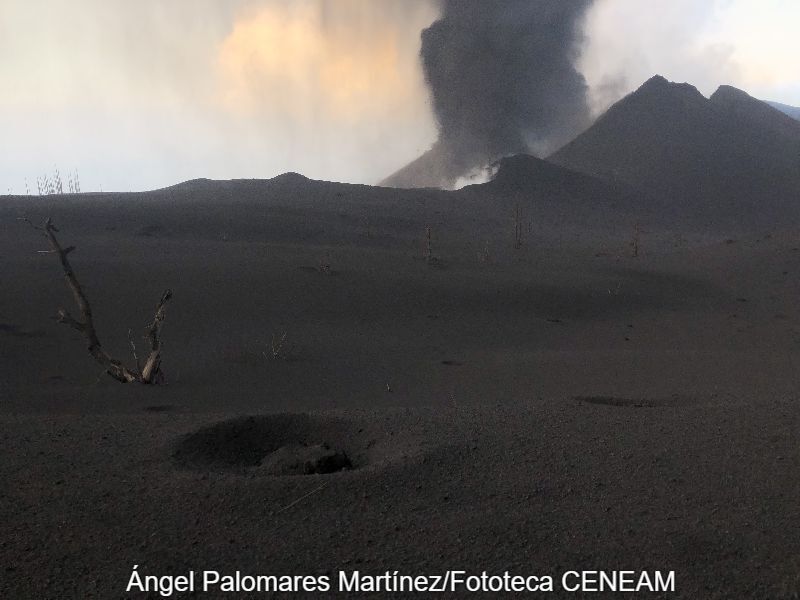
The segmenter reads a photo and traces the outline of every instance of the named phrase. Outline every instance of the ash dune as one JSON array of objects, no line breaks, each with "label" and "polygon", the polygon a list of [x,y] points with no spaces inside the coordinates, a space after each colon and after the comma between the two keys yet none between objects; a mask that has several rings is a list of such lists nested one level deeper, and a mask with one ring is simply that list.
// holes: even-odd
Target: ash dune
[{"label": "ash dune", "polygon": [[[147,193],[2,197],[0,208],[0,410],[4,456],[0,464],[0,554],[3,594],[11,598],[122,598],[133,564],[151,575],[209,568],[255,574],[365,572],[434,573],[454,568],[476,572],[533,574],[588,568],[676,570],[677,598],[794,598],[799,591],[800,517],[793,504],[800,490],[796,361],[800,360],[800,251],[796,180],[790,169],[797,136],[780,113],[728,87],[707,99],[690,87],[655,79],[614,107],[592,127],[548,160],[518,154],[501,160],[491,181],[456,191],[375,187],[316,181],[292,172],[269,180],[195,180]],[[123,386],[101,375],[78,334],[53,320],[56,307],[72,305],[58,265],[37,232],[16,220],[23,215],[35,222],[51,216],[90,299],[104,348],[124,359],[164,288],[174,291],[162,335],[166,386]],[[322,458],[347,469],[318,469]]]}]

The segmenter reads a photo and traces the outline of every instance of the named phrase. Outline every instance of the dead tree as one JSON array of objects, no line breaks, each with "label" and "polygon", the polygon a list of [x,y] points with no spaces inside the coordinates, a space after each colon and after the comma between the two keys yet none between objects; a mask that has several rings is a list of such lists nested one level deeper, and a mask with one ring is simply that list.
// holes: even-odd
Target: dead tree
[{"label": "dead tree", "polygon": [[633,238],[631,242],[631,249],[632,257],[636,259],[639,255],[640,245],[640,238],[641,232],[640,227],[638,221],[635,225]]},{"label": "dead tree", "polygon": [[102,365],[110,376],[123,383],[137,382],[144,384],[155,384],[162,383],[164,378],[161,369],[161,329],[165,316],[166,305],[172,297],[172,290],[166,290],[158,303],[153,321],[147,326],[145,338],[148,342],[150,349],[144,364],[141,368],[136,353],[135,345],[130,341],[137,364],[135,369],[129,369],[118,360],[112,357],[103,349],[95,329],[91,307],[68,259],[68,255],[75,250],[75,246],[63,248],[56,237],[57,230],[49,217],[42,227],[33,225],[28,219],[22,219],[36,229],[43,232],[48,239],[51,249],[41,253],[54,254],[58,256],[67,283],[80,313],[80,320],[73,318],[65,308],[59,308],[57,314],[58,321],[71,327],[82,334],[88,345],[88,351],[95,360]]},{"label": "dead tree", "polygon": [[435,258],[433,254],[432,237],[432,231],[430,226],[427,225],[425,235],[426,233],[425,246],[425,260],[429,263],[435,262]]},{"label": "dead tree", "polygon": [[514,222],[515,227],[514,232],[515,241],[514,242],[514,248],[518,250],[522,248],[523,242],[523,236],[522,213],[521,208],[519,204],[515,205]]}]

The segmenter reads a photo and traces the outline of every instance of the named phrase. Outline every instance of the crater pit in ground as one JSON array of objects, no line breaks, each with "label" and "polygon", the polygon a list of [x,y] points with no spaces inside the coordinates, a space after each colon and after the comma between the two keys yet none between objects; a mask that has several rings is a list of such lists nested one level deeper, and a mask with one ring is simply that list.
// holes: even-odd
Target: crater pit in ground
[{"label": "crater pit in ground", "polygon": [[356,470],[409,458],[421,452],[420,442],[407,435],[400,435],[384,421],[369,425],[345,418],[304,414],[279,414],[260,416],[250,416],[223,421],[203,427],[180,438],[173,451],[172,458],[178,467],[192,470],[230,472],[256,476],[326,475],[346,471]]},{"label": "crater pit in ground", "polygon": [[681,395],[675,395],[665,398],[636,398],[596,395],[598,396],[577,396],[573,397],[574,400],[582,403],[605,406],[623,408],[653,408],[680,407],[691,406],[701,404],[700,399]]}]

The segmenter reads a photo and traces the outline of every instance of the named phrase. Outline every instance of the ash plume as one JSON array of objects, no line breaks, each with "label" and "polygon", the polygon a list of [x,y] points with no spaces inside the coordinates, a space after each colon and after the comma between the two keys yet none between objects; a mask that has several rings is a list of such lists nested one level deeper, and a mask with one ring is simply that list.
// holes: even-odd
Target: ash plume
[{"label": "ash plume", "polygon": [[430,151],[382,183],[399,187],[452,186],[459,177],[509,154],[527,152],[543,155],[569,140],[589,123],[586,82],[574,65],[580,52],[582,18],[594,0],[504,0],[497,2],[482,0],[443,0],[441,18],[423,31],[421,57],[439,128],[439,139]]}]

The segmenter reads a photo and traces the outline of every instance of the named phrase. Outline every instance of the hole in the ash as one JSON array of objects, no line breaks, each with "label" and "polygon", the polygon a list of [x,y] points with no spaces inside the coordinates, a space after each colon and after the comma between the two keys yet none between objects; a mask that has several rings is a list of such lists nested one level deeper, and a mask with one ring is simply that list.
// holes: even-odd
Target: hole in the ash
[{"label": "hole in the ash", "polygon": [[579,396],[573,397],[574,400],[589,404],[616,407],[641,408],[674,408],[692,406],[714,400],[714,396],[704,399],[692,396],[676,394],[669,397],[645,398],[629,398],[614,396]]},{"label": "hole in the ash", "polygon": [[257,475],[276,476],[319,474],[330,474],[363,466],[366,461],[359,448],[360,436],[351,423],[340,419],[287,414],[267,416],[248,417],[217,423],[203,428],[182,438],[175,449],[172,457],[180,467],[201,470],[230,470]]},{"label": "hole in the ash", "polygon": [[577,401],[591,404],[618,407],[636,407],[634,408],[651,407],[656,406],[656,404],[640,399],[636,399],[608,396],[580,396],[573,398]]}]

